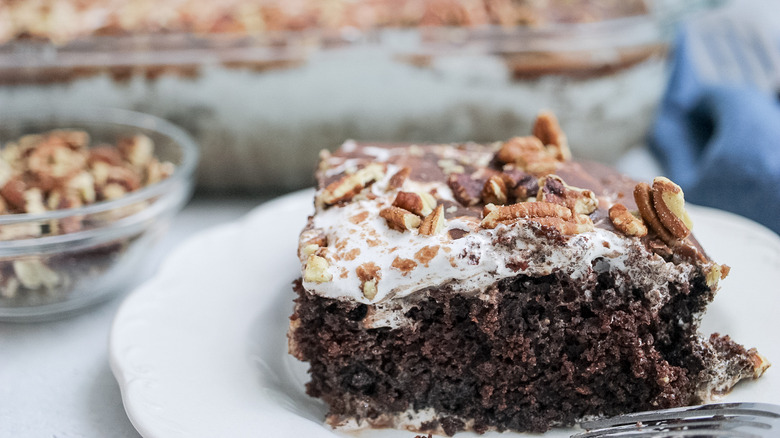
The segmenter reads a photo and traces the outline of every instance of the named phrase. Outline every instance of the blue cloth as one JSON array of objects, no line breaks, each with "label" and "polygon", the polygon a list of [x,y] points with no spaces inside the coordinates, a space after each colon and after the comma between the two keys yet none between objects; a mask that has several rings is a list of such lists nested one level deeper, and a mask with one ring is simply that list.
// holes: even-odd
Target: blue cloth
[{"label": "blue cloth", "polygon": [[673,58],[672,73],[653,128],[650,134],[650,147],[660,161],[670,179],[678,183],[684,190],[686,201],[733,212],[759,222],[780,234],[780,98],[746,85],[710,84],[700,79],[690,57],[686,34],[682,32],[676,41]]}]

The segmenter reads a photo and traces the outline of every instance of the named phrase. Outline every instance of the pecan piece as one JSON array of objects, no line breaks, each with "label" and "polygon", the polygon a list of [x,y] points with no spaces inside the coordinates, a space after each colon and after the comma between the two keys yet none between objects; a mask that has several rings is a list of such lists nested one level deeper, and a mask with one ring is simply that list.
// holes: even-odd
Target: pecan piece
[{"label": "pecan piece", "polygon": [[499,224],[525,218],[558,217],[564,220],[568,220],[572,218],[572,214],[571,210],[561,205],[547,202],[523,202],[505,206],[496,206],[492,204],[488,204],[483,211],[483,218],[480,225],[484,228],[494,228]]},{"label": "pecan piece", "polygon": [[304,272],[304,281],[308,282],[323,283],[328,282],[332,280],[332,274],[328,271],[329,267],[329,263],[325,258],[315,255],[309,255]]},{"label": "pecan piece", "polygon": [[486,182],[482,190],[481,195],[483,203],[488,204],[494,204],[503,205],[508,202],[508,191],[505,183],[501,176],[497,175],[492,175]]},{"label": "pecan piece", "polygon": [[576,214],[589,214],[596,210],[598,203],[596,196],[592,191],[567,185],[558,175],[548,175],[540,179],[539,184],[539,190],[537,194],[537,201],[551,202],[567,206]]},{"label": "pecan piece", "polygon": [[634,236],[641,237],[646,235],[648,231],[642,220],[638,218],[628,211],[626,207],[622,204],[618,203],[609,208],[609,217],[615,228],[619,230],[628,236]]},{"label": "pecan piece", "polygon": [[407,166],[402,168],[391,177],[388,183],[388,190],[392,190],[401,188],[406,180],[407,180],[411,173],[411,168]]},{"label": "pecan piece", "polygon": [[515,165],[529,173],[540,176],[554,172],[557,168],[559,164],[558,160],[550,154],[542,143],[537,137],[531,136],[524,137],[515,137],[503,143],[496,155],[496,159],[503,163]]},{"label": "pecan piece", "polygon": [[419,234],[429,236],[438,234],[444,228],[444,209],[443,205],[438,205],[434,211],[423,219],[419,227]]},{"label": "pecan piece", "polygon": [[680,187],[665,177],[656,177],[653,181],[653,205],[660,221],[667,230],[678,239],[683,239],[688,236],[693,225],[691,220],[684,206],[684,194]]},{"label": "pecan piece", "polygon": [[559,161],[567,161],[571,159],[571,153],[568,144],[567,137],[561,128],[555,115],[550,111],[543,111],[538,115],[533,128],[533,135],[540,139],[542,143],[548,147],[548,151]]},{"label": "pecan piece", "polygon": [[344,201],[349,201],[371,183],[380,179],[384,176],[384,166],[377,163],[371,163],[366,166],[349,175],[344,176],[338,180],[330,184],[321,192],[317,198],[317,203],[321,205],[328,206]]},{"label": "pecan piece", "polygon": [[397,195],[392,205],[411,212],[422,217],[429,215],[436,206],[436,199],[428,193],[423,192],[421,193],[405,192],[401,191]]},{"label": "pecan piece", "polygon": [[371,301],[376,295],[377,291],[377,284],[381,277],[379,266],[372,262],[367,262],[360,265],[356,269],[356,273],[361,282],[361,289],[364,296]]},{"label": "pecan piece", "polygon": [[449,175],[447,182],[456,200],[466,207],[478,204],[480,201],[482,185],[469,175],[461,173],[455,173]]},{"label": "pecan piece", "polygon": [[386,220],[388,226],[392,229],[402,232],[416,228],[420,226],[421,221],[420,217],[404,209],[392,206],[384,209],[380,211],[380,216]]}]

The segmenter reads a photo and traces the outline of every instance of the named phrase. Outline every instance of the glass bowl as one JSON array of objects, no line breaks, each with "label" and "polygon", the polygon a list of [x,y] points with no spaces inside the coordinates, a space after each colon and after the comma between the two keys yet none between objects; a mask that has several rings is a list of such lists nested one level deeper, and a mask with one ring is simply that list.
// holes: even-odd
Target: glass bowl
[{"label": "glass bowl", "polygon": [[86,130],[91,139],[90,145],[105,143],[116,144],[117,140],[140,134],[147,135],[154,143],[154,155],[161,161],[169,161],[175,165],[173,173],[164,179],[117,198],[76,208],[48,211],[37,214],[0,214],[0,321],[32,321],[60,317],[107,299],[141,281],[149,268],[154,244],[165,232],[175,214],[180,211],[191,195],[193,186],[193,174],[198,158],[198,149],[189,135],[175,125],[154,116],[117,109],[95,109],[91,110],[12,113],[3,115],[0,127],[0,143],[4,149],[9,141],[15,141],[24,135],[60,129]]}]

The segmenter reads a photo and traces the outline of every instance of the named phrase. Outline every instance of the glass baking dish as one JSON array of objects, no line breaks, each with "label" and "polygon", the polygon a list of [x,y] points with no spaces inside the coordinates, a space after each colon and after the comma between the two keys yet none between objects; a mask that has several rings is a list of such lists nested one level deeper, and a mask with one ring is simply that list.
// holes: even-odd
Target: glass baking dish
[{"label": "glass baking dish", "polygon": [[215,191],[285,191],[312,184],[311,175],[318,150],[339,146],[345,139],[416,142],[496,141],[527,132],[540,109],[552,109],[559,118],[576,156],[610,162],[643,140],[664,85],[668,30],[678,18],[708,2],[665,1],[652,3],[648,14],[594,22],[505,27],[498,26],[307,30],[246,35],[179,33],[83,37],[59,44],[33,39],[18,39],[0,45],[0,102],[19,109],[51,108],[65,109],[86,104],[134,109],[168,119],[188,130],[200,145],[202,158],[197,177],[199,188]]}]

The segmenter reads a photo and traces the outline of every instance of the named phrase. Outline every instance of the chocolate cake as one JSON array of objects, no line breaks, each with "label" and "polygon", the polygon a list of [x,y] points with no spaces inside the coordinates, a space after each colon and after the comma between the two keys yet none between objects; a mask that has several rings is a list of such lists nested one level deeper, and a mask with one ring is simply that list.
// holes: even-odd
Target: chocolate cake
[{"label": "chocolate cake", "polygon": [[553,114],[540,114],[532,135],[494,144],[410,145],[345,143],[336,153],[322,153],[314,211],[300,237],[301,278],[293,286],[298,296],[289,332],[290,353],[311,365],[307,394],[323,399],[331,407],[326,421],[335,428],[398,427],[425,433],[502,430],[543,432],[554,426],[572,425],[580,418],[701,403],[728,392],[741,378],[759,378],[770,363],[760,355],[716,333],[705,339],[697,331],[701,316],[730,269],[711,260],[690,233],[691,225],[680,188],[663,176],[651,183],[637,183],[600,164],[571,162],[566,139]]}]

